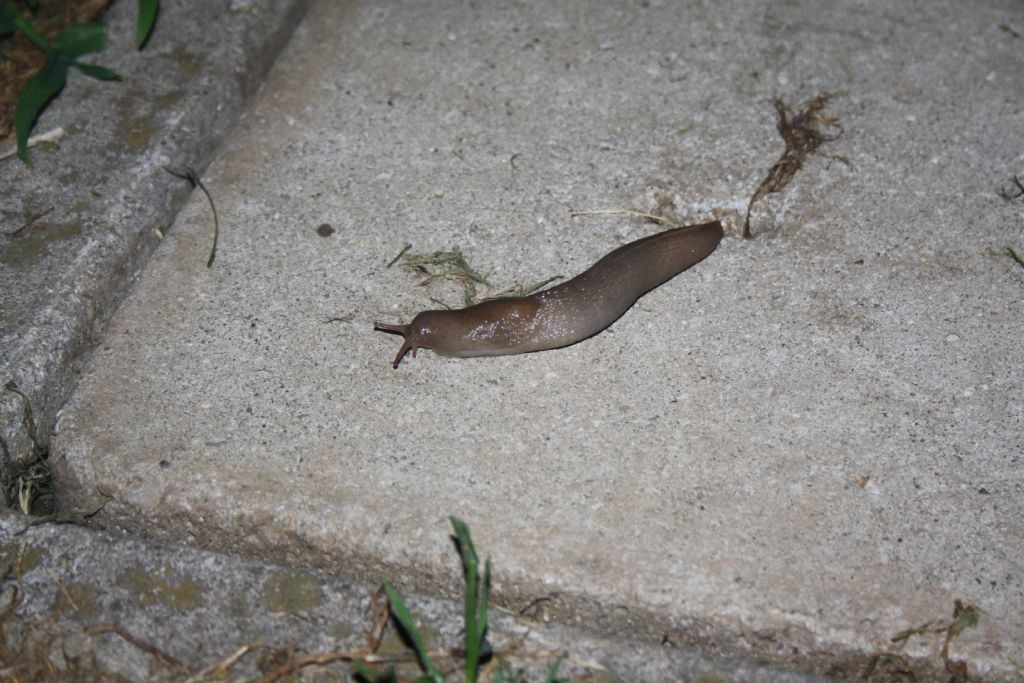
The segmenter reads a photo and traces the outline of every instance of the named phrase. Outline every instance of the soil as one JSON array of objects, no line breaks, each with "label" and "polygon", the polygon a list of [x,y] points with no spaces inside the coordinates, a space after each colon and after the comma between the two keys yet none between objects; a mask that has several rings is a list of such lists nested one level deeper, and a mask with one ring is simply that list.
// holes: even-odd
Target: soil
[{"label": "soil", "polygon": [[[12,34],[0,39],[0,141],[13,133],[13,123],[17,100],[28,81],[45,64],[45,53],[16,29]],[[12,6],[24,16],[29,18],[34,28],[48,38],[52,38],[68,26],[92,20],[99,16],[112,0],[39,0],[35,10],[31,10],[25,0],[0,0]]]}]

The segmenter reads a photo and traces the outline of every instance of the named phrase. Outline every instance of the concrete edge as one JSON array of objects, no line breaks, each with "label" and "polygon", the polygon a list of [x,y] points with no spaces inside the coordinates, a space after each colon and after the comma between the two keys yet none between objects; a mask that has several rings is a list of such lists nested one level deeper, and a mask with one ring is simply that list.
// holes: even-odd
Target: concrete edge
[{"label": "concrete edge", "polygon": [[[242,70],[234,73],[227,68],[211,72],[209,86],[188,92],[165,117],[176,125],[155,136],[125,164],[127,182],[119,188],[117,216],[85,216],[99,222],[117,221],[111,235],[91,241],[61,273],[45,308],[34,312],[31,323],[0,369],[0,384],[13,380],[30,404],[36,438],[45,451],[59,410],[77,384],[77,372],[90,350],[96,345],[109,318],[123,300],[134,278],[145,266],[159,241],[151,236],[156,229],[167,229],[192,192],[186,181],[171,182],[158,159],[187,160],[200,177],[214,157],[220,141],[233,126],[305,14],[311,0],[281,0],[266,12],[239,13],[247,20],[246,29],[234,33],[238,42],[225,48],[241,53]],[[10,468],[31,458],[33,441],[22,419],[24,400],[16,393],[0,390],[0,445],[9,457],[0,460],[0,480],[8,480]],[[57,98],[46,114],[58,122],[73,122],[76,110],[75,94],[66,89],[65,99]],[[217,27],[199,23],[201,29],[212,33]],[[4,163],[21,163],[15,159]]]}]

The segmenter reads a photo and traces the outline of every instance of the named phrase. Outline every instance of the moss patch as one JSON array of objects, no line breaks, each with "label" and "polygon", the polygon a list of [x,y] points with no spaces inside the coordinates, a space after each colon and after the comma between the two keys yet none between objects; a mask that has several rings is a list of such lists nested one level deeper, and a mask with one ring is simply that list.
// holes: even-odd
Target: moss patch
[{"label": "moss patch", "polygon": [[52,612],[56,614],[73,614],[82,619],[89,620],[94,620],[100,615],[99,602],[99,591],[91,586],[75,583],[62,584],[53,602]]},{"label": "moss patch", "polygon": [[292,614],[313,608],[323,603],[323,596],[318,582],[313,577],[306,574],[285,571],[277,573],[269,577],[263,585],[263,592],[264,604],[269,611],[276,613]]},{"label": "moss patch", "polygon": [[134,597],[141,606],[160,604],[176,609],[188,609],[197,605],[203,593],[203,586],[195,581],[178,576],[174,571],[167,567],[151,570],[138,566],[125,572],[119,577],[117,584],[133,593]]}]

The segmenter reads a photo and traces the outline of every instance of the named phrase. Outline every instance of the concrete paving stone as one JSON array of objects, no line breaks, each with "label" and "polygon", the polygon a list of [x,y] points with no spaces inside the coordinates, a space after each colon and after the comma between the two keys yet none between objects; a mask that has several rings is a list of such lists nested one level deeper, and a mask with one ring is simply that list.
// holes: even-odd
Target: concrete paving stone
[{"label": "concrete paving stone", "polygon": [[[373,622],[372,596],[380,584],[351,583],[326,573],[305,571],[211,552],[145,541],[116,532],[103,532],[68,526],[39,526],[25,531],[25,519],[6,515],[0,521],[0,567],[8,572],[3,581],[3,604],[18,592],[23,599],[9,625],[12,640],[33,624],[34,643],[49,642],[50,660],[55,670],[66,673],[73,664],[64,661],[61,652],[74,656],[98,678],[101,672],[121,675],[132,681],[180,680],[221,662],[246,645],[262,645],[229,669],[237,680],[248,680],[283,663],[279,655],[294,647],[298,656],[364,648]],[[491,611],[487,640],[512,670],[524,668],[533,680],[541,680],[558,655],[567,655],[560,672],[578,678],[589,674],[596,681],[713,681],[811,683],[833,680],[706,654],[670,643],[647,644],[625,639],[608,639],[583,630],[545,622],[542,603],[529,617]],[[416,618],[431,652],[462,647],[462,603],[407,593],[402,597]],[[82,632],[109,624],[177,659],[182,668],[162,664],[146,651],[112,634],[89,637]],[[303,680],[323,681],[350,680],[348,666],[343,665],[302,669]],[[395,658],[410,652],[390,625],[377,654]],[[16,664],[35,665],[24,658],[33,651],[26,646]],[[460,666],[458,659],[442,663],[446,670]],[[401,665],[405,673],[416,672],[415,665]]]},{"label": "concrete paving stone", "polygon": [[[494,558],[496,599],[513,610],[550,597],[552,616],[612,635],[685,644],[817,673],[857,676],[881,653],[897,652],[921,680],[946,680],[939,634],[916,635],[899,645],[893,635],[929,622],[949,623],[957,599],[980,610],[980,622],[955,638],[948,654],[967,663],[971,681],[1024,681],[1024,535],[1021,298],[1024,271],[1006,249],[1024,253],[1022,206],[997,194],[1024,165],[1019,139],[1024,126],[1024,12],[1019,3],[649,3],[322,3],[313,8],[206,175],[223,220],[220,256],[208,270],[209,208],[195,195],[120,310],[59,420],[51,457],[67,507],[109,494],[102,523],[158,538],[371,580],[387,575],[407,590],[456,595],[446,516],[462,516]],[[496,288],[580,272],[611,249],[658,229],[626,216],[569,218],[570,209],[668,209],[682,223],[720,217],[730,233],[712,257],[648,295],[610,329],[565,350],[477,360],[445,359],[425,351],[392,370],[398,339],[371,330],[373,321],[406,322],[435,298],[458,306],[459,287],[433,284],[387,264],[408,241],[418,253],[459,247]],[[772,99],[798,104],[825,92],[837,93],[825,112],[841,120],[843,135],[811,157],[787,189],[754,207],[754,240],[736,237],[749,197],[782,151]]]},{"label": "concrete paving stone", "polygon": [[[191,191],[189,184],[168,174],[162,167],[191,165],[200,175],[248,96],[254,92],[308,5],[308,0],[235,0],[219,3],[191,0],[164,4],[148,44],[142,52],[135,49],[135,2],[115,2],[103,19],[108,23],[108,46],[103,53],[85,59],[116,70],[123,82],[100,82],[73,71],[65,88],[40,117],[33,132],[37,135],[61,128],[66,132],[52,148],[41,146],[31,150],[34,169],[14,157],[0,161],[0,385],[13,380],[31,403],[40,441],[47,446],[55,415],[75,384],[84,354],[95,344],[107,319],[150,254]],[[16,462],[31,457],[30,438],[22,423],[22,398],[0,389],[0,435]],[[0,480],[9,478],[0,461]]]}]

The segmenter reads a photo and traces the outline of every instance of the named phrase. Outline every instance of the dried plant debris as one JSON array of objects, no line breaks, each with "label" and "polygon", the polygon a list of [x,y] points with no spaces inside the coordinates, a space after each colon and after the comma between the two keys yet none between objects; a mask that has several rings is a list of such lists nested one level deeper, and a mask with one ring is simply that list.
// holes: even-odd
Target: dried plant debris
[{"label": "dried plant debris", "polygon": [[1011,247],[1006,247],[1007,255],[1011,257],[1017,264],[1024,268],[1024,259]]},{"label": "dried plant debris", "polygon": [[[777,98],[774,103],[777,113],[777,128],[785,144],[785,150],[768,172],[755,191],[748,204],[742,235],[749,239],[752,235],[750,228],[750,216],[753,204],[768,194],[782,191],[802,166],[808,155],[812,154],[823,144],[837,139],[842,134],[842,128],[837,119],[826,116],[822,110],[834,94],[826,93],[804,103],[800,112],[793,114],[788,106]],[[834,129],[835,134],[829,134],[824,131],[829,128]],[[847,163],[842,157],[831,157]]]},{"label": "dried plant debris", "polygon": [[671,200],[662,195],[658,199],[658,206],[655,213],[649,213],[626,209],[579,210],[570,212],[570,218],[586,216],[609,215],[624,215],[632,217],[641,218],[656,224],[665,226],[669,228],[677,228],[681,227],[678,221],[672,219],[666,216]]},{"label": "dried plant debris", "polygon": [[1006,201],[1015,201],[1013,200],[1024,198],[1024,185],[1016,173],[1012,179],[1014,187],[1008,188],[1000,188],[998,193],[1000,197]]},{"label": "dried plant debris", "polygon": [[874,656],[859,679],[867,683],[916,683],[919,679],[902,656],[889,653],[885,653]]},{"label": "dried plant debris", "polygon": [[212,267],[215,259],[219,234],[219,221],[217,211],[211,194],[203,184],[197,174],[191,166],[186,165],[184,168],[179,168],[168,166],[164,166],[165,171],[179,178],[189,181],[193,187],[198,187],[205,195],[210,205],[212,212],[214,221],[213,240],[207,263],[207,268]]},{"label": "dried plant debris", "polygon": [[565,278],[561,275],[556,275],[541,281],[527,285],[515,285],[504,289],[484,297],[484,299],[494,299],[508,296],[517,297],[523,297],[528,296],[533,293],[556,281]]},{"label": "dried plant debris", "polygon": [[50,207],[44,210],[30,213],[19,227],[6,235],[12,238],[18,238],[30,235],[43,229],[47,226],[38,222],[54,211],[54,207]]},{"label": "dried plant debris", "polygon": [[3,460],[2,469],[4,479],[2,483],[4,501],[8,507],[16,507],[27,515],[48,515],[54,511],[54,497],[52,477],[47,464],[48,453],[38,440],[31,406],[27,396],[20,390],[14,381],[9,381],[4,385],[4,389],[18,395],[22,401],[21,425],[28,437],[32,447],[27,459],[17,462],[12,459],[6,442],[0,439],[0,456]]},{"label": "dried plant debris", "polygon": [[968,683],[968,671],[967,662],[951,658],[949,654],[949,647],[952,641],[967,629],[976,627],[980,619],[980,612],[975,606],[963,604],[960,600],[955,600],[953,619],[946,630],[946,636],[941,651],[946,670],[950,673],[956,683]]},{"label": "dried plant debris", "polygon": [[[463,301],[464,306],[469,306],[485,300],[509,296],[527,296],[564,277],[560,274],[531,284],[522,285],[518,284],[495,291],[490,281],[470,265],[457,245],[446,251],[438,251],[428,254],[410,253],[411,244],[406,244],[387,266],[400,262],[401,267],[421,277],[420,286],[427,286],[437,280],[447,280],[462,286],[464,290]],[[452,308],[434,297],[429,297],[432,302],[445,308]],[[487,289],[486,293],[480,293],[476,287],[481,284]]]},{"label": "dried plant debris", "polygon": [[423,254],[408,252],[412,245],[407,245],[392,263],[398,260],[402,268],[422,277],[420,286],[426,286],[439,279],[455,282],[464,288],[464,301],[467,306],[473,304],[477,297],[477,284],[490,288],[490,282],[469,264],[458,246],[453,246],[450,250],[433,252],[429,254]]},{"label": "dried plant debris", "polygon": [[[979,623],[981,614],[980,610],[957,599],[954,603],[953,615],[951,621],[941,620],[930,621],[918,626],[900,631],[889,640],[901,648],[913,637],[926,637],[930,635],[944,634],[943,643],[939,652],[946,670],[951,675],[950,683],[969,683],[967,662],[951,658],[949,651],[950,645],[965,630],[976,627]],[[895,653],[887,652],[874,655],[860,678],[866,682],[915,681],[919,680],[903,656]]]}]

